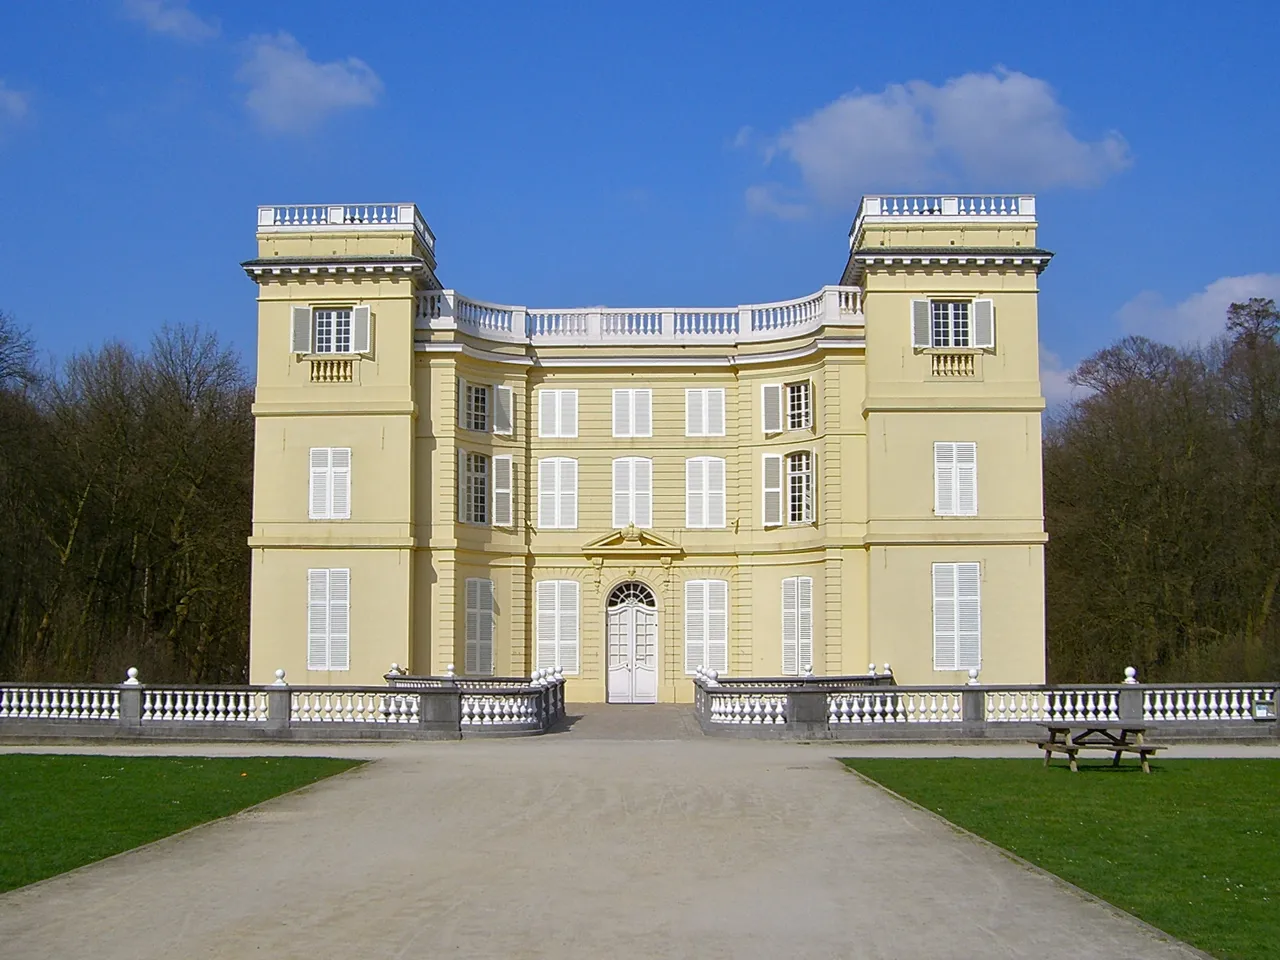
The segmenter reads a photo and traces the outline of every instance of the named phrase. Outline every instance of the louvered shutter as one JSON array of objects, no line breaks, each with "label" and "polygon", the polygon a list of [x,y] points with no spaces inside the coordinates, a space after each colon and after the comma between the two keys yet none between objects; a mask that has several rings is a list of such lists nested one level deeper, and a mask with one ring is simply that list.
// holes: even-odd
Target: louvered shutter
[{"label": "louvered shutter", "polygon": [[330,515],[330,448],[311,448],[309,456],[310,466],[309,501],[309,518],[314,519],[328,519]]},{"label": "louvered shutter", "polygon": [[956,565],[949,563],[935,563],[933,570],[934,670],[956,670],[956,643],[957,639],[956,606]]},{"label": "louvered shutter", "polygon": [[572,529],[577,527],[578,500],[577,483],[578,460],[563,458],[559,460],[556,485],[558,496],[557,513],[557,522],[560,527]]},{"label": "louvered shutter", "polygon": [[981,634],[980,563],[960,563],[956,565],[957,606],[956,627],[956,669],[981,668]]},{"label": "louvered shutter", "polygon": [[813,658],[813,623],[812,606],[813,580],[809,577],[799,577],[797,581],[797,642],[799,667],[801,671],[812,668]]},{"label": "louvered shutter", "polygon": [[468,578],[465,582],[465,638],[464,673],[473,674],[478,672],[479,655],[478,650],[480,630],[479,621],[479,588],[480,580]]},{"label": "louvered shutter", "polygon": [[727,671],[728,663],[728,581],[712,580],[707,583],[707,594],[706,665],[711,669],[722,673]]},{"label": "louvered shutter", "polygon": [[513,391],[510,386],[499,385],[494,387],[495,406],[493,414],[493,433],[501,435],[509,435],[513,434],[514,412],[514,402]]},{"label": "louvered shutter", "polygon": [[513,459],[510,455],[493,456],[493,525],[498,526],[513,526]]},{"label": "louvered shutter", "polygon": [[555,458],[539,460],[538,469],[539,509],[538,518],[538,528],[552,528],[559,526],[558,513],[557,482],[558,462]]},{"label": "louvered shutter", "polygon": [[494,585],[492,580],[484,579],[479,580],[479,626],[477,650],[477,672],[482,675],[491,675],[493,671],[494,617]]},{"label": "louvered shutter", "polygon": [[293,353],[310,353],[312,348],[311,342],[312,330],[312,312],[309,306],[293,306],[291,313],[291,348]]},{"label": "louvered shutter", "polygon": [[352,353],[365,354],[371,353],[371,308],[366,305],[354,307],[352,314]]},{"label": "louvered shutter", "polygon": [[955,444],[956,464],[956,512],[963,516],[976,516],[978,511],[977,498],[976,457],[976,442],[961,442]]},{"label": "louvered shutter", "polygon": [[558,585],[558,666],[565,674],[576,675],[579,670],[579,583],[572,581],[560,581]]},{"label": "louvered shutter", "polygon": [[631,391],[627,390],[615,389],[612,394],[613,398],[613,437],[628,437],[632,435],[632,414]]},{"label": "louvered shutter", "polygon": [[978,348],[994,348],[994,304],[992,299],[978,299],[973,302],[974,318],[974,346]]},{"label": "louvered shutter", "polygon": [[955,487],[956,483],[956,444],[949,442],[934,442],[935,491],[935,513],[940,516],[954,515],[956,511]]},{"label": "louvered shutter", "polygon": [[712,389],[705,392],[706,426],[706,434],[712,436],[725,436],[725,389]]},{"label": "louvered shutter", "polygon": [[686,527],[699,528],[707,526],[706,505],[706,462],[704,458],[691,458],[686,460]]},{"label": "louvered shutter", "polygon": [[652,459],[638,458],[633,461],[634,465],[633,484],[634,512],[633,511],[634,522],[637,527],[649,528],[653,526],[652,511]]},{"label": "louvered shutter", "polygon": [[783,456],[774,454],[765,454],[762,459],[763,485],[763,526],[775,526],[783,523],[783,497],[782,493],[783,473]]},{"label": "louvered shutter", "polygon": [[457,492],[458,518],[459,522],[465,522],[467,518],[466,489],[466,452],[460,449],[457,452]]},{"label": "louvered shutter", "polygon": [[536,669],[552,669],[556,668],[558,619],[557,612],[558,589],[556,581],[540,581],[535,586],[536,604],[535,642],[536,646],[535,663]]},{"label": "louvered shutter", "polygon": [[558,437],[559,405],[559,391],[545,390],[538,391],[539,415],[539,437]]},{"label": "louvered shutter", "polygon": [[635,437],[652,437],[652,389],[637,389],[632,392],[633,400],[633,418],[632,425]]},{"label": "louvered shutter", "polygon": [[350,641],[349,633],[350,569],[330,569],[329,574],[329,670],[348,670]]},{"label": "louvered shutter", "polygon": [[783,431],[782,386],[778,384],[767,384],[762,387],[762,408],[763,430],[764,434],[775,434]]},{"label": "louvered shutter", "polygon": [[578,390],[561,390],[559,394],[559,436],[567,438],[576,438],[578,434]]},{"label": "louvered shutter", "polygon": [[335,519],[351,519],[351,448],[331,448],[330,453],[331,470],[330,475],[330,489],[331,503],[330,518]]},{"label": "louvered shutter", "polygon": [[310,569],[308,573],[307,657],[307,670],[327,670],[329,658],[328,646],[329,624],[329,604],[328,583],[329,571],[325,569]]},{"label": "louvered shutter", "polygon": [[798,672],[798,578],[787,578],[782,581],[782,674],[795,676]]},{"label": "louvered shutter", "polygon": [[686,389],[686,436],[692,437],[703,436],[707,433],[706,420],[706,391],[698,389]]},{"label": "louvered shutter", "polygon": [[914,348],[928,348],[932,346],[931,330],[930,302],[926,300],[911,300],[912,344]]},{"label": "louvered shutter", "polygon": [[721,458],[707,458],[706,463],[706,526],[713,528],[722,528],[726,526],[726,461]]},{"label": "louvered shutter", "polygon": [[685,589],[685,673],[692,673],[699,667],[706,667],[706,603],[707,581],[687,581]]},{"label": "louvered shutter", "polygon": [[632,469],[630,460],[624,458],[613,460],[613,528],[621,528],[627,526],[631,521],[632,489]]}]

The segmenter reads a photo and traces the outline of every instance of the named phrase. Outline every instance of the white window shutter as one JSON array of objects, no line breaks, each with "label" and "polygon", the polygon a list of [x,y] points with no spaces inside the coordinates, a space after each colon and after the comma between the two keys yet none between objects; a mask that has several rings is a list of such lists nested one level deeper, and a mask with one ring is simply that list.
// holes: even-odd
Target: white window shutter
[{"label": "white window shutter", "polygon": [[699,389],[686,389],[686,436],[691,437],[703,436],[707,433],[706,424],[706,400],[707,392]]},{"label": "white window shutter", "polygon": [[514,412],[514,397],[511,386],[498,385],[494,387],[495,406],[493,414],[493,433],[503,435],[509,435],[513,434]]},{"label": "white window shutter", "polygon": [[312,312],[309,306],[293,306],[291,313],[291,349],[293,353],[310,353],[312,348]]},{"label": "white window shutter", "polygon": [[578,460],[562,457],[559,461],[557,482],[558,500],[556,511],[558,525],[564,528],[572,529],[577,527],[578,502],[577,479]]},{"label": "white window shutter", "polygon": [[933,590],[934,669],[941,671],[957,669],[956,660],[957,646],[956,597],[956,563],[934,563],[932,568]]},{"label": "white window shutter", "polygon": [[349,658],[350,638],[349,633],[350,569],[330,569],[329,574],[329,670],[349,670]]},{"label": "white window shutter", "polygon": [[538,493],[539,497],[538,520],[538,528],[552,528],[558,526],[557,509],[558,502],[557,493],[557,483],[558,461],[554,459],[541,459],[538,464]]},{"label": "white window shutter", "polygon": [[990,299],[976,299],[973,303],[974,318],[973,335],[973,345],[978,348],[994,348],[994,302]]},{"label": "white window shutter", "polygon": [[959,442],[954,445],[956,453],[956,513],[963,516],[976,516],[978,512],[976,465],[976,442]]},{"label": "white window shutter", "polygon": [[956,499],[955,495],[956,479],[956,444],[949,442],[934,442],[935,498],[935,513],[940,516],[949,516],[956,514]]},{"label": "white window shutter", "polygon": [[466,497],[466,454],[464,450],[458,448],[457,455],[457,492],[458,518],[459,522],[465,522],[467,518],[466,513],[467,508]]},{"label": "white window shutter", "polygon": [[706,664],[708,668],[722,673],[728,670],[728,582],[721,580],[714,580],[707,583],[707,595]]},{"label": "white window shutter", "polygon": [[484,579],[479,580],[479,623],[477,672],[482,675],[493,675],[494,643],[494,585],[492,580]]},{"label": "white window shutter", "polygon": [[652,460],[644,458],[636,458],[634,462],[633,485],[634,507],[634,522],[637,527],[648,528],[653,526],[652,509],[653,502],[652,495]]},{"label": "white window shutter", "polygon": [[625,458],[613,460],[613,528],[625,528],[631,521],[632,487],[632,460]]},{"label": "white window shutter", "polygon": [[513,514],[513,459],[511,455],[493,456],[493,500],[492,521],[494,526],[512,526],[514,521]]},{"label": "white window shutter", "polygon": [[559,437],[576,438],[578,434],[578,390],[561,390],[559,394]]},{"label": "white window shutter", "polygon": [[331,448],[330,453],[331,470],[330,475],[330,493],[331,501],[330,518],[335,519],[351,519],[351,448]]},{"label": "white window shutter", "polygon": [[539,417],[539,437],[554,437],[558,436],[559,407],[560,403],[558,391],[542,389],[538,391]]},{"label": "white window shutter", "polygon": [[799,673],[798,664],[798,578],[787,578],[782,581],[782,674],[787,675],[795,675]]},{"label": "white window shutter", "polygon": [[579,583],[572,581],[558,581],[558,661],[556,665],[566,674],[575,675],[579,672]]},{"label": "white window shutter", "polygon": [[763,526],[775,526],[783,523],[783,456],[775,454],[764,454],[762,460],[763,486]]},{"label": "white window shutter", "polygon": [[690,528],[699,528],[707,526],[706,505],[707,483],[705,458],[688,458],[686,462],[686,526]]},{"label": "white window shutter", "polygon": [[707,581],[687,581],[685,587],[685,673],[692,673],[699,667],[706,667],[706,603]]},{"label": "white window shutter", "polygon": [[980,592],[980,564],[972,562],[956,563],[957,607],[956,625],[957,629],[956,658],[956,669],[981,668],[981,615]]},{"label": "white window shutter", "polygon": [[932,345],[931,330],[930,301],[926,300],[911,300],[912,344],[914,348],[928,348]]},{"label": "white window shutter", "polygon": [[706,434],[712,436],[725,436],[725,389],[720,389],[712,389],[705,392],[706,428]]},{"label": "white window shutter", "polygon": [[800,670],[812,669],[813,659],[813,614],[812,609],[813,579],[809,577],[798,577],[797,582],[797,635],[798,661]]},{"label": "white window shutter", "polygon": [[635,437],[652,437],[652,389],[637,389],[632,392],[633,400],[633,418],[632,425]]},{"label": "white window shutter", "polygon": [[465,596],[464,600],[465,616],[464,640],[465,644],[464,661],[464,674],[477,674],[479,660],[478,649],[480,629],[479,622],[479,588],[480,580],[468,577],[465,581]]},{"label": "white window shutter", "polygon": [[367,354],[371,352],[371,308],[366,305],[353,307],[352,316],[352,353]]},{"label": "white window shutter", "polygon": [[783,432],[782,386],[778,384],[767,384],[762,386],[762,400],[763,432],[768,435]]},{"label": "white window shutter", "polygon": [[613,437],[628,437],[632,435],[631,405],[631,390],[616,389],[612,391],[613,403],[612,413],[613,419]]},{"label": "white window shutter", "polygon": [[557,630],[558,626],[557,605],[558,593],[556,581],[539,581],[535,588],[536,604],[535,621],[535,665],[537,669],[554,669],[557,665]]},{"label": "white window shutter", "polygon": [[328,519],[330,515],[330,447],[310,448],[309,461],[309,518],[314,519]]},{"label": "white window shutter", "polygon": [[705,481],[707,493],[706,526],[713,528],[722,528],[726,526],[726,461],[721,458],[707,458]]},{"label": "white window shutter", "polygon": [[328,585],[329,571],[325,569],[309,569],[308,574],[307,654],[307,670],[327,670],[329,662],[328,640],[329,632],[329,600]]}]

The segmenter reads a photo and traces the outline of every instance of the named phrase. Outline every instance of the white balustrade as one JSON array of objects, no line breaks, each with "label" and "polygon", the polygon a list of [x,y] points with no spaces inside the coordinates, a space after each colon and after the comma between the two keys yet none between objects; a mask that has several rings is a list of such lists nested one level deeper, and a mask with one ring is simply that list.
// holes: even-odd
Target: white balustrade
[{"label": "white balustrade", "polygon": [[1253,705],[1256,700],[1269,700],[1272,694],[1270,688],[1219,688],[1198,686],[1172,689],[1144,689],[1143,694],[1143,719],[1149,721],[1198,721],[1253,720]]},{"label": "white balustrade", "polygon": [[419,697],[413,694],[361,691],[327,691],[323,690],[294,691],[291,697],[291,722],[416,724],[419,716]]},{"label": "white balustrade", "polygon": [[753,305],[751,309],[751,330],[756,331],[790,331],[801,332],[795,328],[810,327],[823,318],[825,298],[821,292],[814,296],[778,303]]},{"label": "white balustrade", "polygon": [[262,722],[268,718],[268,698],[266,692],[245,690],[193,689],[144,689],[142,701],[142,720],[157,722]]},{"label": "white balustrade", "polygon": [[962,720],[962,694],[954,690],[910,691],[853,691],[828,694],[828,723],[833,724],[893,723],[937,723],[958,722]]},{"label": "white balustrade", "polygon": [[540,694],[536,693],[519,694],[461,695],[461,726],[466,727],[525,725],[540,725]]},{"label": "white balustrade", "polygon": [[989,690],[985,692],[985,717],[988,722],[1030,722],[1035,723],[1058,722],[1078,723],[1085,722],[1117,722],[1121,720],[1119,709],[1119,693],[1114,690],[1068,689],[1028,689],[1024,690]]},{"label": "white balustrade", "polygon": [[575,310],[527,310],[527,334],[530,338],[575,339],[585,338],[588,332],[588,321],[591,311],[579,309]]},{"label": "white balustrade", "polygon": [[434,250],[435,236],[413,203],[381,203],[377,204],[315,204],[262,206],[258,208],[258,230],[262,232],[339,231],[376,231],[399,227],[411,227],[428,249]]},{"label": "white balustrade", "polygon": [[0,690],[0,718],[111,721],[119,720],[119,691],[115,689],[99,688],[2,686]]},{"label": "white balustrade", "polygon": [[710,691],[710,722],[715,723],[747,725],[769,725],[786,724],[788,698],[786,694],[742,693],[723,693],[718,691]]},{"label": "white balustrade", "polygon": [[455,316],[460,326],[468,327],[482,334],[490,332],[510,334],[513,329],[514,308],[506,307],[472,300],[462,297],[457,297],[454,306]]}]

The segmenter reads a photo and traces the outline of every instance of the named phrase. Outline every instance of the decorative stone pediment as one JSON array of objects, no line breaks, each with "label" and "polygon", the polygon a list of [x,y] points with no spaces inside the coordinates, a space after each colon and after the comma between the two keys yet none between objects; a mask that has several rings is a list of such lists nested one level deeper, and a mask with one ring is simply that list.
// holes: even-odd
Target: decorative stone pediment
[{"label": "decorative stone pediment", "polygon": [[681,556],[684,552],[682,546],[649,530],[644,530],[629,524],[628,527],[615,531],[588,542],[583,548],[584,555],[592,558],[625,557],[648,558],[671,558]]}]

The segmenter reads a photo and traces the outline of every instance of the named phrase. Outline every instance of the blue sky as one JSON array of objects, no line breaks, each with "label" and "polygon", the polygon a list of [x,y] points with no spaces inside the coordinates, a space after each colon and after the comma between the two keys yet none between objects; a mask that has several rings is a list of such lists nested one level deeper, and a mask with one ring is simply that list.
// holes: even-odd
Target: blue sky
[{"label": "blue sky", "polygon": [[900,5],[851,2],[754,4],[243,3],[165,0],[0,2],[0,306],[33,330],[42,349],[61,356],[112,337],[141,344],[164,322],[195,322],[214,328],[252,360],[255,288],[237,265],[251,255],[258,203],[415,200],[434,229],[444,284],[483,299],[538,305],[721,305],[798,296],[838,279],[847,251],[846,233],[861,193],[923,190],[1037,192],[1043,244],[1058,253],[1042,280],[1041,327],[1047,394],[1059,394],[1063,369],[1127,331],[1176,342],[1213,336],[1230,299],[1280,295],[1279,189],[1275,158],[1280,147],[1280,19],[1270,4],[1028,4]]}]

